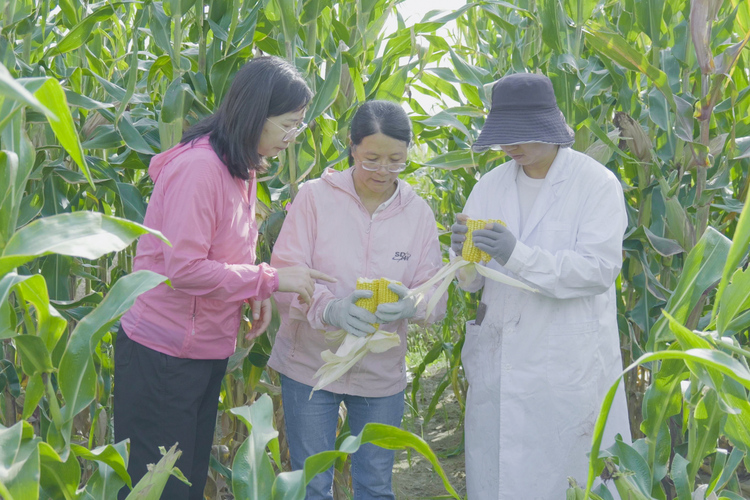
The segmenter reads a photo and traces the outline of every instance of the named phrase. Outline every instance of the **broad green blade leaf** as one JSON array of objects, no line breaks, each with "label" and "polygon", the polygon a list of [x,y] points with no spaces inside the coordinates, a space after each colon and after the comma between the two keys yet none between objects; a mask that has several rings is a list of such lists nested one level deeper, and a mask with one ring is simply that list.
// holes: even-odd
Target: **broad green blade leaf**
[{"label": "broad green blade leaf", "polygon": [[16,232],[6,246],[0,258],[0,276],[5,273],[39,256],[55,253],[90,259],[96,259],[107,253],[122,250],[138,237],[144,234],[151,234],[167,242],[161,233],[134,222],[109,216],[97,212],[79,211],[81,212],[67,213],[38,219]]},{"label": "broad green blade leaf", "polygon": [[16,289],[20,292],[24,300],[30,303],[34,306],[36,313],[36,325],[37,329],[36,334],[42,341],[47,350],[51,353],[61,336],[67,324],[67,322],[50,303],[46,283],[44,279],[41,275],[34,275],[16,285]]},{"label": "broad green blade leaf", "polygon": [[[58,383],[66,404],[62,414],[64,422],[69,422],[83,409],[89,405],[96,395],[96,372],[92,355],[101,339],[118,319],[132,306],[138,296],[164,282],[166,278],[150,271],[141,270],[121,278],[116,282],[102,302],[89,314],[81,320],[71,334],[65,351],[60,362]],[[69,436],[62,436],[68,443]]]},{"label": "broad green blade leaf", "polygon": [[[738,382],[746,388],[750,388],[750,371],[742,363],[723,352],[710,349],[691,349],[687,351],[661,351],[653,353],[647,353],[640,357],[623,371],[623,375],[640,365],[661,360],[681,360],[693,362],[706,368],[712,368],[733,379]],[[622,374],[612,385],[603,399],[600,412],[595,425],[590,455],[589,470],[586,493],[590,493],[597,471],[601,466],[600,452],[604,429],[619,384],[622,379]]]},{"label": "broad green blade leaf", "polygon": [[25,392],[22,414],[22,418],[25,420],[29,418],[37,408],[40,401],[44,394],[45,386],[41,373],[35,376],[29,377]]},{"label": "broad green blade leaf", "polygon": [[647,76],[662,93],[667,100],[673,112],[677,113],[676,104],[666,74],[657,68],[652,66],[644,54],[629,45],[627,41],[619,34],[603,31],[603,29],[595,29],[590,26],[584,29],[590,47],[604,56],[613,60],[625,68],[642,73]]},{"label": "broad green blade leaf", "polygon": [[310,123],[326,111],[334,102],[339,92],[342,68],[342,56],[340,50],[335,60],[331,66],[327,66],[327,73],[323,84],[316,92],[308,108],[305,119],[305,123]]},{"label": "broad green blade leaf", "polygon": [[731,321],[750,308],[750,270],[739,268],[732,277],[731,281],[722,294],[717,322],[717,328],[720,334],[723,334],[727,326]]},{"label": "broad green blade leaf", "polygon": [[20,202],[17,198],[15,187],[18,168],[18,158],[16,154],[10,151],[0,151],[0,250],[4,247],[16,229],[16,219],[12,215]]},{"label": "broad green blade leaf", "polygon": [[81,467],[76,456],[70,453],[65,461],[59,456],[51,446],[44,442],[39,444],[41,472],[40,484],[44,492],[51,498],[58,498],[73,499],[77,498],[76,492],[80,481],[81,473]]},{"label": "broad green blade leaf", "polygon": [[273,404],[271,399],[268,395],[264,394],[250,406],[245,406],[228,410],[237,417],[248,427],[249,437],[240,446],[234,459],[232,467],[232,490],[236,497],[251,500],[264,500],[272,497],[272,490],[275,474],[271,461],[265,448],[275,442],[275,447],[278,451],[278,433],[273,426]]},{"label": "broad green blade leaf", "polygon": [[131,120],[130,113],[125,111],[117,123],[117,129],[126,145],[133,150],[148,155],[154,155],[154,151],[145,140],[140,132],[136,129]]},{"label": "broad green blade leaf", "polygon": [[14,79],[10,73],[4,65],[0,62],[0,96],[7,97],[26,105],[52,118],[55,115],[48,109],[31,93],[22,85]]},{"label": "broad green blade leaf", "polygon": [[50,354],[41,338],[30,334],[15,336],[14,341],[18,350],[21,355],[21,362],[24,373],[30,376],[37,375],[43,373],[49,373],[54,370]]},{"label": "broad green blade leaf", "polygon": [[49,118],[49,124],[63,147],[78,165],[81,170],[93,188],[94,184],[87,164],[84,159],[83,149],[80,142],[67,101],[64,90],[60,83],[55,78],[49,78],[40,89],[36,91],[34,95],[37,99],[54,113],[57,119]]},{"label": "broad green blade leaf", "polygon": [[82,446],[71,444],[71,450],[79,457],[88,460],[99,462],[100,470],[103,464],[110,468],[123,480],[123,485],[126,481],[129,487],[132,487],[131,479],[127,471],[126,459],[127,455],[127,451],[124,441],[113,445],[110,444],[90,450]]},{"label": "broad green blade leaf", "polygon": [[158,463],[154,465],[153,469],[149,470],[137,484],[126,498],[126,500],[160,500],[162,493],[167,481],[172,474],[179,478],[183,475],[173,466],[182,452],[177,449],[177,443],[168,451],[162,450],[163,456]]},{"label": "broad green blade leaf", "polygon": [[633,473],[633,481],[642,495],[649,497],[652,489],[652,474],[649,465],[643,457],[629,443],[624,443],[618,435],[614,445],[607,450],[613,455],[619,457],[619,467],[621,471],[625,469]]},{"label": "broad green blade leaf", "polygon": [[120,1],[112,4],[106,5],[98,9],[91,14],[87,16],[65,35],[65,37],[56,45],[46,51],[43,58],[51,57],[58,54],[62,54],[78,48],[87,42],[96,24],[109,18],[113,15],[117,6],[121,4]]},{"label": "broad green blade leaf", "polygon": [[390,101],[400,102],[404,99],[408,70],[408,65],[400,68],[394,72],[384,81],[379,84],[375,99],[392,100]]},{"label": "broad green blade leaf", "polygon": [[635,17],[638,25],[651,40],[654,47],[662,46],[660,42],[662,21],[665,3],[665,0],[650,0],[643,2],[638,1],[634,3],[635,7]]},{"label": "broad green blade leaf", "polygon": [[6,500],[37,500],[39,496],[40,468],[39,446],[41,439],[35,436],[32,426],[23,420],[6,429],[0,425],[0,492]]},{"label": "broad green blade leaf", "polygon": [[463,83],[468,83],[482,89],[485,83],[489,83],[491,80],[488,71],[484,69],[469,63],[462,58],[451,49],[450,51],[450,55],[457,75]]},{"label": "broad green blade leaf", "polygon": [[[720,279],[720,274],[729,253],[730,241],[724,236],[710,226],[702,238],[690,252],[686,258],[680,279],[666,306],[665,310],[679,322],[684,323],[705,291]],[[648,340],[647,349],[653,350],[655,345],[666,341],[672,338],[667,318],[663,316],[655,323]]]},{"label": "broad green blade leaf", "polygon": [[735,272],[747,250],[750,245],[750,190],[748,190],[743,209],[738,221],[731,246],[725,261],[721,277],[721,281],[717,290],[712,316],[716,321],[717,315],[717,311],[722,300],[724,292],[729,283],[729,277]]}]

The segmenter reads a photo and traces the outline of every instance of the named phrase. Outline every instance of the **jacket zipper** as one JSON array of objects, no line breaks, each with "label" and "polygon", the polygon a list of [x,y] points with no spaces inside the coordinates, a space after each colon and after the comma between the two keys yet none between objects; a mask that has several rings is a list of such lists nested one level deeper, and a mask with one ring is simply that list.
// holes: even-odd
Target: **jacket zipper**
[{"label": "jacket zipper", "polygon": [[192,309],[191,330],[191,335],[195,336],[195,324],[197,305],[197,298],[193,297]]}]

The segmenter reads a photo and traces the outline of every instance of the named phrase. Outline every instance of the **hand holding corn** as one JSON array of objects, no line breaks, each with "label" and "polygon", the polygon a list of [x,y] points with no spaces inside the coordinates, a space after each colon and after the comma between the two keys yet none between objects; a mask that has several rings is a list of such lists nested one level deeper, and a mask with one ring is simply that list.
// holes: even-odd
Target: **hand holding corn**
[{"label": "hand holding corn", "polygon": [[338,327],[355,336],[362,337],[373,333],[377,330],[373,325],[377,320],[374,314],[356,303],[362,301],[370,300],[373,295],[373,291],[369,290],[359,289],[347,297],[333,300],[327,305],[323,315],[323,321],[332,326]]},{"label": "hand holding corn", "polygon": [[461,256],[462,254],[463,245],[466,239],[466,235],[468,231],[468,226],[466,225],[468,218],[465,214],[456,214],[456,223],[452,225],[451,230],[452,231],[451,238],[451,248],[457,256]]},{"label": "hand holding corn", "polygon": [[516,245],[516,238],[505,226],[497,222],[488,221],[484,229],[476,229],[472,234],[474,246],[481,251],[486,253],[502,265],[505,265],[510,257]]},{"label": "hand holding corn", "polygon": [[392,302],[386,302],[382,296],[380,303],[377,307],[375,314],[376,318],[382,323],[387,323],[403,319],[411,318],[416,314],[417,306],[417,298],[413,296],[405,298],[409,291],[404,285],[396,283],[391,283],[387,285],[387,290],[396,295],[398,301]]}]

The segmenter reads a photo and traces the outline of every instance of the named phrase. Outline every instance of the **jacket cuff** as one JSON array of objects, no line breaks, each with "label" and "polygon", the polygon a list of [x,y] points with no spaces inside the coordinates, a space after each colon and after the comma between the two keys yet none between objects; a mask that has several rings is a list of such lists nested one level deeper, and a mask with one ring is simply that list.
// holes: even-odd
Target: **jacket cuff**
[{"label": "jacket cuff", "polygon": [[529,260],[533,252],[532,248],[517,240],[516,244],[512,253],[507,262],[503,267],[508,270],[517,274],[525,267],[525,263]]},{"label": "jacket cuff", "polygon": [[258,265],[258,271],[259,275],[258,279],[259,283],[257,293],[257,298],[263,300],[271,297],[271,295],[279,289],[279,278],[277,270],[266,263],[262,263]]}]

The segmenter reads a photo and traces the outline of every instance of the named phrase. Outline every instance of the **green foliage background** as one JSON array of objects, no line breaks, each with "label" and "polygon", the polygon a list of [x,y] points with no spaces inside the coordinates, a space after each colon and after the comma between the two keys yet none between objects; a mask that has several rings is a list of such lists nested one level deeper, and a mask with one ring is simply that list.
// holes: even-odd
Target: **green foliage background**
[{"label": "green foliage background", "polygon": [[[533,0],[469,2],[454,12],[429,12],[416,24],[405,25],[394,0],[200,0],[142,1],[4,0],[0,5],[0,334],[3,348],[0,388],[1,454],[0,494],[10,498],[109,498],[114,487],[130,480],[123,472],[125,448],[112,444],[111,408],[113,327],[136,293],[158,284],[160,277],[131,272],[134,239],[148,229],[140,227],[152,185],[145,170],[152,155],[175,144],[186,127],[212,111],[243,62],[257,54],[274,54],[293,60],[316,93],[305,118],[311,125],[295,146],[273,161],[259,188],[261,224],[260,256],[267,261],[288,204],[302,181],[317,177],[327,167],[345,168],[348,123],[359,102],[375,98],[398,100],[408,108],[415,133],[412,165],[404,175],[432,205],[447,245],[447,229],[480,175],[506,160],[500,151],[474,155],[469,151],[486,117],[492,82],[509,72],[540,71],[551,77],[560,107],[577,134],[574,148],[599,159],[621,179],[630,211],[623,270],[618,283],[620,337],[626,366],[635,363],[625,377],[635,443],[618,443],[592,462],[592,474],[608,470],[619,490],[630,488],[643,498],[690,498],[695,489],[726,498],[742,498],[741,479],[748,464],[750,416],[746,379],[750,291],[745,265],[750,229],[742,211],[749,193],[750,121],[748,117],[750,2],[739,0]],[[245,421],[228,411],[255,402],[259,393],[278,394],[275,376],[264,369],[277,322],[268,334],[250,346],[239,332],[239,346],[223,385],[220,422],[209,488],[230,488],[232,466],[249,431]],[[429,420],[442,391],[453,390],[462,406],[466,388],[460,362],[464,320],[472,316],[476,297],[452,289],[447,321],[415,337],[427,353],[414,372],[412,406]],[[426,366],[442,358],[450,366],[428,408],[418,408],[416,395]],[[397,30],[386,36],[383,30],[388,15],[397,17]],[[278,405],[257,418],[282,420]],[[450,37],[439,30],[453,20]],[[170,474],[169,452],[161,475]]]}]

